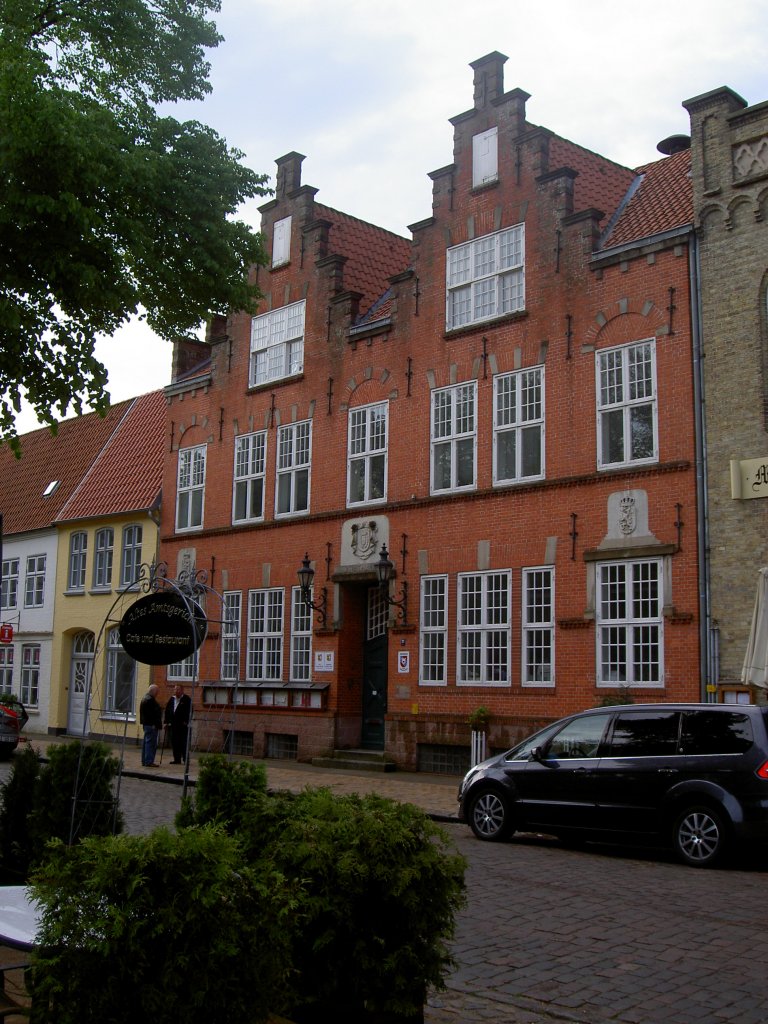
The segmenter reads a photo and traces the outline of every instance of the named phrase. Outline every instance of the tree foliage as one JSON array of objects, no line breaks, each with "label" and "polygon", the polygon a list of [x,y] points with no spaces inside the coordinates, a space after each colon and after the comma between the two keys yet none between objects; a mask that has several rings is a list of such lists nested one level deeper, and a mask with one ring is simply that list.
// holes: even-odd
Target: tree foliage
[{"label": "tree foliage", "polygon": [[244,199],[268,193],[264,178],[241,164],[242,155],[208,127],[196,121],[181,122],[161,113],[157,104],[203,98],[210,89],[205,51],[221,41],[209,13],[220,10],[218,0],[0,0],[0,300],[0,437],[15,444],[14,414],[24,392],[41,420],[52,425],[71,407],[80,412],[85,404],[103,411],[108,405],[106,370],[93,354],[98,335],[110,335],[137,313],[164,339],[190,335],[211,312],[251,308],[257,293],[247,269],[266,260],[260,236],[234,216]]}]

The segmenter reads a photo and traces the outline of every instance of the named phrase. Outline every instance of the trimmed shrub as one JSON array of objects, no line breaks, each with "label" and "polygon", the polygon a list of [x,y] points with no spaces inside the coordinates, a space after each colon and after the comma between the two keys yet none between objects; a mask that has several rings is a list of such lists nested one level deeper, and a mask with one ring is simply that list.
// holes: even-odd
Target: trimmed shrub
[{"label": "trimmed shrub", "polygon": [[200,757],[199,776],[193,794],[187,796],[175,819],[177,828],[213,823],[220,824],[229,834],[235,834],[248,826],[254,815],[260,816],[267,789],[267,778],[264,766],[254,762],[229,760],[225,755],[213,754]]},{"label": "trimmed shrub", "polygon": [[463,904],[466,861],[452,850],[447,835],[417,807],[371,794],[337,796],[327,789],[308,789],[298,795],[279,794],[267,802],[266,813],[255,821],[246,842],[256,871],[275,867],[288,878],[301,879],[304,885],[292,935],[292,958],[297,972],[291,987],[291,999],[279,1010],[298,1023],[332,1018],[338,1024],[368,1020],[421,1020],[429,988],[441,989],[453,961],[447,945],[454,932],[455,914]]},{"label": "trimmed shrub", "polygon": [[2,866],[3,881],[7,884],[20,884],[26,880],[32,856],[32,841],[29,833],[28,820],[32,807],[35,788],[41,769],[38,753],[30,746],[24,746],[15,752],[8,780],[0,790],[0,862]]},{"label": "trimmed shrub", "polygon": [[85,1021],[131,1024],[144,1019],[159,1024],[261,1024],[272,1006],[283,1001],[290,968],[288,945],[295,897],[279,872],[262,864],[257,872],[245,867],[239,841],[213,826],[174,833],[160,828],[148,836],[125,836],[85,839],[76,848],[52,843],[46,861],[33,873],[33,892],[44,908],[39,938],[41,951],[34,960],[31,981],[36,1018],[45,1024],[80,1024]]}]

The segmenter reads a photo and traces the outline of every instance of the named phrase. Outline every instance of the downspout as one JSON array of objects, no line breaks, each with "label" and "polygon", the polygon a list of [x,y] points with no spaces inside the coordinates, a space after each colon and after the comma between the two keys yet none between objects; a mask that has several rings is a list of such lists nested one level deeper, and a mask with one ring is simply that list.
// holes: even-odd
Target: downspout
[{"label": "downspout", "polygon": [[694,416],[697,506],[699,608],[700,698],[702,702],[715,701],[715,693],[708,690],[709,682],[718,683],[716,642],[711,617],[710,559],[709,554],[709,513],[707,483],[707,456],[703,356],[703,344],[701,320],[701,288],[700,257],[697,234],[694,227],[691,233],[689,245],[689,276],[691,300],[693,363]]}]

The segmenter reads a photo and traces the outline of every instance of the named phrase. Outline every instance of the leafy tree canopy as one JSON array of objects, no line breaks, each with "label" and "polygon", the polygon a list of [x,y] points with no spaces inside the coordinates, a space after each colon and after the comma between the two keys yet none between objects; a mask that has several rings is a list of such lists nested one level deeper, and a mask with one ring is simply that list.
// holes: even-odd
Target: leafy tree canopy
[{"label": "leafy tree canopy", "polygon": [[18,447],[14,419],[24,391],[40,420],[54,426],[70,407],[80,413],[86,404],[102,412],[108,405],[106,369],[93,355],[97,335],[111,333],[139,313],[156,333],[167,340],[190,335],[211,312],[251,308],[258,291],[248,278],[249,266],[266,262],[261,237],[233,215],[245,198],[267,194],[266,178],[241,165],[242,156],[213,130],[197,121],[180,122],[161,113],[157,104],[203,98],[210,90],[205,52],[222,40],[208,14],[220,10],[220,0],[0,0],[0,421],[0,438]]}]

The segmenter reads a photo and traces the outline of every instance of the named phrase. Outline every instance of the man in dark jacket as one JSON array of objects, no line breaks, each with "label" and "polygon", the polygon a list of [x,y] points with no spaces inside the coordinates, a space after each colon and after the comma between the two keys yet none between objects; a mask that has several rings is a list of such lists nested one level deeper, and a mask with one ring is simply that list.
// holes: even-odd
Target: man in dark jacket
[{"label": "man in dark jacket", "polygon": [[187,754],[188,732],[192,709],[191,698],[184,693],[183,685],[177,684],[173,695],[166,704],[164,719],[166,727],[170,729],[174,764],[184,763]]},{"label": "man in dark jacket", "polygon": [[142,759],[142,765],[148,767],[157,767],[155,760],[159,732],[162,727],[162,709],[156,698],[159,687],[152,683],[140,703],[140,723],[143,728]]}]

